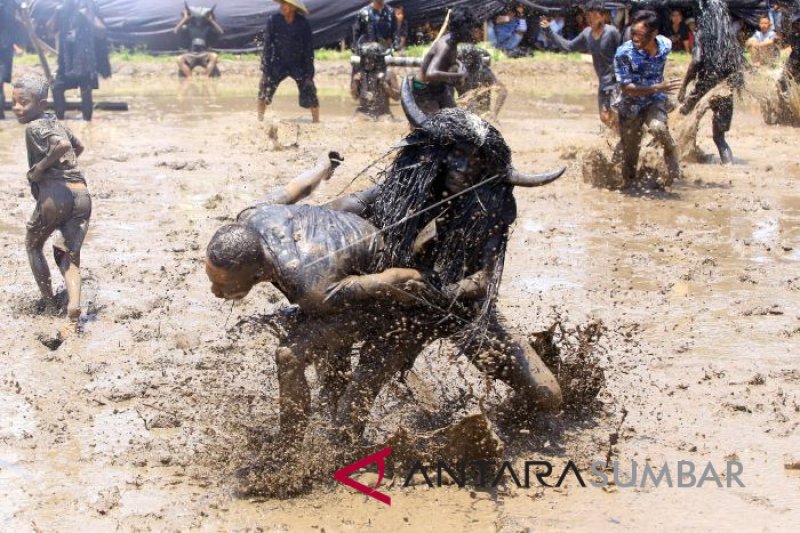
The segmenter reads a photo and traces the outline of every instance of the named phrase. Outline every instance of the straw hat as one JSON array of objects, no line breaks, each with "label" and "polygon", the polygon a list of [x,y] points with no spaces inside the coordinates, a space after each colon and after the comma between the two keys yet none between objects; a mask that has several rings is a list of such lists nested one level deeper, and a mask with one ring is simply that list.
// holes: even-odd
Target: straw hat
[{"label": "straw hat", "polygon": [[291,5],[295,7],[304,14],[307,15],[309,14],[309,11],[302,0],[273,0],[277,3],[280,3],[284,2]]}]

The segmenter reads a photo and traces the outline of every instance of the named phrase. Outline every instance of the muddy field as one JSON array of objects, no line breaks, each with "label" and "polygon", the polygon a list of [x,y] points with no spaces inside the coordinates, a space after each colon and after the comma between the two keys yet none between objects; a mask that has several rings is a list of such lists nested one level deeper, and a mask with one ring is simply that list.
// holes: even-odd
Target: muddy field
[{"label": "muddy field", "polygon": [[[163,65],[127,64],[98,92],[98,99],[129,101],[130,113],[97,113],[95,123],[68,122],[87,147],[82,161],[95,202],[91,233],[83,252],[85,333],[53,350],[44,345],[64,319],[33,313],[37,293],[23,249],[24,226],[33,204],[26,187],[23,127],[11,121],[0,123],[0,297],[4,319],[0,339],[0,529],[6,531],[254,529],[269,531],[457,530],[482,531],[659,529],[790,530],[800,521],[800,191],[797,129],[764,126],[752,99],[738,106],[730,139],[736,165],[686,164],[685,177],[669,194],[630,195],[593,189],[581,177],[581,155],[610,141],[597,120],[590,63],[505,63],[496,69],[511,91],[500,125],[518,168],[537,171],[567,164],[568,176],[547,188],[516,191],[521,212],[512,237],[500,305],[513,325],[529,333],[548,328],[559,316],[568,328],[601,321],[608,331],[594,350],[607,371],[597,408],[511,427],[496,419],[510,461],[549,460],[560,468],[572,459],[584,470],[594,460],[618,459],[629,474],[631,461],[654,464],[742,462],[744,488],[582,487],[570,476],[561,488],[517,488],[510,481],[493,490],[401,487],[403,479],[383,483],[391,508],[322,478],[310,495],[292,500],[237,498],[234,471],[247,461],[247,438],[276,431],[275,336],[262,319],[285,304],[276,290],[263,285],[235,307],[211,296],[202,261],[205,245],[217,227],[271,188],[310,166],[324,150],[339,149],[347,162],[312,198],[319,202],[368,184],[375,171],[362,172],[406,132],[404,122],[353,124],[346,92],[348,65],[319,64],[323,124],[312,125],[287,83],[263,125],[255,120],[256,63],[232,64],[221,81],[180,86]],[[373,415],[373,436],[429,418],[458,420],[482,401],[498,403],[507,391],[481,379],[465,360],[449,361],[446,350],[430,350],[406,381],[386,388]],[[481,385],[468,403],[458,394],[465,376]],[[700,128],[700,149],[713,154],[708,120]],[[345,465],[316,465],[330,472]]]}]

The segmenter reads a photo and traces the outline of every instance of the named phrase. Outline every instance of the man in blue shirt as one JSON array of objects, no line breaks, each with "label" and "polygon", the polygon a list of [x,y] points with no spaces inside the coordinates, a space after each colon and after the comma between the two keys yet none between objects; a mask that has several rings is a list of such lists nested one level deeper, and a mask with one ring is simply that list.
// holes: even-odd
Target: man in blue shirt
[{"label": "man in blue shirt", "polygon": [[658,16],[651,11],[644,10],[637,13],[631,25],[631,40],[619,47],[614,59],[615,74],[621,89],[622,97],[618,107],[620,122],[624,188],[631,186],[635,180],[642,135],[645,126],[663,148],[668,171],[665,185],[670,186],[674,180],[680,178],[680,169],[675,145],[667,126],[667,94],[678,90],[681,85],[681,79],[664,80],[664,70],[672,41],[658,34]]}]

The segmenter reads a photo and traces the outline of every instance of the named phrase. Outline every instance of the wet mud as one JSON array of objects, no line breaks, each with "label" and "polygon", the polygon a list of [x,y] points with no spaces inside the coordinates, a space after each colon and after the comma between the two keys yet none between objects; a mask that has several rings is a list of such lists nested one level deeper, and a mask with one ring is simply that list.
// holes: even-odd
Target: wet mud
[{"label": "wet mud", "polygon": [[[321,152],[336,148],[346,162],[313,196],[319,202],[371,184],[369,167],[406,133],[406,125],[397,122],[354,124],[347,89],[349,67],[322,64],[319,77],[323,124],[313,125],[289,86],[282,87],[264,123],[255,121],[256,64],[223,65],[223,79],[181,86],[164,65],[123,65],[97,97],[130,101],[130,113],[97,113],[95,123],[68,122],[87,147],[82,161],[96,205],[83,256],[85,333],[52,346],[62,318],[36,310],[37,293],[24,252],[24,223],[33,207],[24,180],[26,158],[22,126],[0,122],[0,258],[0,289],[4,319],[0,341],[0,522],[4,530],[171,529],[242,529],[342,531],[448,528],[460,530],[719,528],[733,523],[742,530],[792,529],[800,513],[800,480],[796,468],[800,437],[800,297],[800,164],[795,156],[797,129],[764,126],[757,101],[737,105],[729,140],[738,161],[731,167],[685,161],[683,178],[669,194],[631,195],[594,187],[581,176],[586,153],[614,144],[596,117],[592,64],[497,64],[496,72],[510,90],[498,127],[513,150],[515,167],[533,172],[568,164],[567,177],[545,188],[515,191],[520,212],[510,243],[499,304],[511,327],[523,332],[549,358],[567,394],[567,409],[556,417],[520,416],[507,388],[487,380],[465,360],[453,359],[447,346],[431,345],[408,374],[383,390],[369,420],[366,449],[349,450],[352,456],[391,443],[398,463],[380,489],[392,497],[391,508],[335,483],[330,475],[352,458],[329,454],[333,430],[322,421],[309,434],[305,466],[261,483],[272,491],[248,491],[249,465],[272,461],[278,471],[287,459],[277,441],[276,333],[266,320],[285,304],[277,289],[261,285],[244,301],[233,305],[212,297],[203,267],[203,249],[216,228],[276,185],[312,166]],[[745,488],[583,488],[571,477],[562,487],[519,488],[509,480],[492,489],[429,488],[418,481],[403,489],[402,461],[480,454],[496,460],[574,462],[584,469],[593,461],[653,464],[742,462]],[[697,146],[714,154],[708,116],[698,124]],[[358,478],[373,485],[378,477],[369,471]]]}]

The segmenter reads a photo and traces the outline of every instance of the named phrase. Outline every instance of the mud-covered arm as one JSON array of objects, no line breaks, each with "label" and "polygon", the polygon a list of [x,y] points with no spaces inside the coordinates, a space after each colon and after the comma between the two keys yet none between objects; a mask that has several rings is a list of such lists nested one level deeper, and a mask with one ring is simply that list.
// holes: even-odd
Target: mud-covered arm
[{"label": "mud-covered arm", "polygon": [[314,167],[293,179],[287,184],[271,192],[258,201],[259,204],[281,204],[286,205],[293,204],[309,196],[319,185],[324,180],[328,180],[333,174],[335,170],[341,163],[343,159],[337,152],[330,152],[321,156]]},{"label": "mud-covered arm", "polygon": [[482,268],[478,271],[466,277],[459,281],[444,287],[443,291],[448,298],[459,300],[473,300],[485,298],[487,294],[489,283],[493,276],[497,263],[497,257],[502,251],[502,235],[498,232],[486,243],[483,253],[482,264]]},{"label": "mud-covered arm", "polygon": [[183,29],[184,29],[185,24],[189,21],[189,17],[188,13],[184,10],[182,13],[182,16],[180,20],[177,24],[173,29],[173,33],[177,34]]},{"label": "mud-covered arm", "polygon": [[49,148],[47,155],[30,169],[28,173],[28,178],[31,183],[38,183],[41,179],[45,171],[55,165],[68,151],[72,149],[72,145],[69,140],[54,135],[48,138]]},{"label": "mud-covered arm", "polygon": [[339,197],[323,206],[334,210],[352,213],[362,217],[366,217],[370,211],[372,206],[380,191],[380,186],[374,186],[374,187],[348,195]]},{"label": "mud-covered arm", "polygon": [[389,98],[396,101],[400,99],[401,87],[398,78],[396,74],[390,70],[388,70],[383,81],[383,86],[385,91]]},{"label": "mud-covered arm", "polygon": [[85,148],[81,142],[74,134],[69,128],[65,128],[70,143],[75,153],[76,157],[79,157],[84,152]]},{"label": "mud-covered arm", "polygon": [[223,29],[218,23],[213,13],[210,13],[207,19],[210,24],[214,30],[218,35],[222,35],[224,34],[224,30]]},{"label": "mud-covered arm", "polygon": [[450,37],[445,37],[436,43],[429,52],[432,56],[431,60],[423,74],[424,81],[429,82],[440,82],[452,84],[461,84],[466,77],[466,72],[463,70],[454,73],[449,71],[449,66],[445,67],[445,62],[452,51],[451,46],[446,42]]},{"label": "mud-covered arm", "polygon": [[407,300],[415,286],[421,286],[423,282],[422,274],[415,269],[391,268],[379,273],[363,275],[349,276],[329,287],[326,292],[325,302],[345,301],[350,302],[383,298],[398,301]]}]

